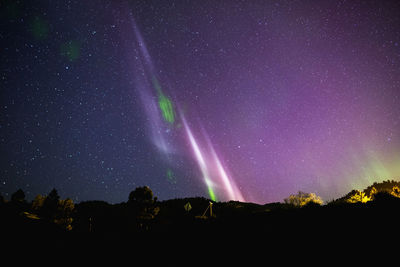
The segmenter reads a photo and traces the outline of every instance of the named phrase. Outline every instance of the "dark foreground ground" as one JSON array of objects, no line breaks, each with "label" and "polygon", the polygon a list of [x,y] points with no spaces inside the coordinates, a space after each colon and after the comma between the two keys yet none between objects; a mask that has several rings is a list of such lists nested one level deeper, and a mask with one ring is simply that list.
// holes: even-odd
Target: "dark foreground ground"
[{"label": "dark foreground ground", "polygon": [[[75,206],[73,230],[67,231],[55,224],[42,219],[30,218],[11,207],[3,204],[1,208],[1,223],[0,228],[3,258],[12,255],[17,262],[28,258],[30,262],[40,263],[55,256],[60,262],[75,256],[82,256],[91,261],[119,256],[115,260],[125,257],[130,258],[132,262],[143,261],[149,264],[160,261],[173,265],[178,261],[186,262],[189,266],[195,263],[206,263],[214,258],[235,262],[239,258],[270,259],[274,258],[283,261],[300,261],[299,254],[312,258],[322,252],[330,256],[322,261],[335,261],[359,251],[360,260],[377,257],[372,254],[383,248],[387,249],[388,259],[393,259],[399,257],[389,252],[390,247],[399,250],[400,210],[400,198],[385,197],[366,203],[336,203],[322,206],[314,205],[298,208],[280,203],[261,205],[237,202],[213,203],[213,216],[199,217],[209,205],[206,199],[198,198],[174,200],[159,202],[160,212],[151,220],[139,220],[131,214],[124,203],[115,205],[104,203],[83,203]],[[188,202],[192,203],[193,209],[187,212],[183,207]]]}]

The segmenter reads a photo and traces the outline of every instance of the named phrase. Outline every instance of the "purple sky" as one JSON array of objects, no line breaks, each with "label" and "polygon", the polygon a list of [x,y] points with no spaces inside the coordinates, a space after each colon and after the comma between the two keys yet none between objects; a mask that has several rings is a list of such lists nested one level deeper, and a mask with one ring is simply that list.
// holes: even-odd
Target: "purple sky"
[{"label": "purple sky", "polygon": [[[1,20],[10,29],[0,36],[3,42],[1,87],[5,88],[1,98],[1,193],[6,196],[21,187],[31,197],[39,193],[48,193],[54,186],[63,194],[76,200],[101,199],[112,202],[126,201],[129,192],[137,186],[148,184],[160,199],[201,195],[208,198],[207,189],[178,114],[183,113],[201,148],[208,150],[207,137],[230,176],[246,200],[261,203],[279,201],[299,190],[316,193],[326,200],[339,197],[354,189],[362,189],[376,181],[400,179],[400,2],[394,1],[234,1],[117,1],[105,6],[99,1],[65,3],[61,1],[44,2],[33,6],[17,4],[15,14]],[[164,125],[157,107],[157,93],[149,80],[152,76],[157,77],[163,92],[173,102],[176,118],[173,126]],[[60,52],[60,46],[77,43],[79,56],[72,59]],[[154,143],[158,131],[173,153],[162,151]],[[47,28],[45,36],[35,34],[35,17]],[[134,24],[140,34],[148,55],[143,56]]]}]

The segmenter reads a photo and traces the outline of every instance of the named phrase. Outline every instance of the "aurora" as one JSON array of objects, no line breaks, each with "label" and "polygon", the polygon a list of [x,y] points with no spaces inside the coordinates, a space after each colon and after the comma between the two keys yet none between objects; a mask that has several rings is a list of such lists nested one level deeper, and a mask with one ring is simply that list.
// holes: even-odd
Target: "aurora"
[{"label": "aurora", "polygon": [[[372,101],[365,91],[357,91],[357,98],[352,97],[348,90],[353,90],[350,84],[342,84],[344,74],[335,70],[335,63],[330,64],[325,71],[326,79],[333,78],[329,85],[322,82],[311,84],[305,79],[285,80],[284,84],[278,80],[278,73],[266,73],[264,79],[268,83],[260,84],[253,82],[259,78],[253,75],[231,77],[235,82],[243,84],[245,94],[240,93],[240,102],[235,101],[235,97],[228,94],[222,94],[218,102],[200,90],[196,93],[202,101],[198,104],[188,104],[175,87],[162,88],[162,81],[169,81],[175,75],[155,77],[158,71],[153,61],[148,45],[132,15],[130,15],[142,64],[141,68],[146,75],[139,88],[147,88],[143,100],[149,115],[153,138],[162,153],[166,153],[170,166],[174,165],[174,156],[172,151],[195,161],[209,197],[213,200],[246,200],[258,202],[265,198],[265,189],[269,192],[267,199],[273,199],[278,196],[289,195],[292,191],[303,190],[315,192],[327,199],[353,188],[361,188],[373,182],[394,179],[400,175],[396,162],[396,145],[384,153],[375,145],[382,143],[377,140],[371,141],[374,129],[373,125],[385,127],[384,121],[372,125],[357,116],[361,113],[364,119],[369,114],[371,119],[383,116],[382,111],[369,109],[365,106],[356,104],[353,99]],[[249,184],[263,184],[264,190],[250,189]],[[384,138],[383,146],[393,142],[393,132],[390,138]],[[191,151],[186,151],[181,142],[186,139]],[[211,128],[207,127],[210,118],[214,122]],[[199,115],[198,110],[213,112]],[[283,68],[291,68],[284,64]],[[308,71],[316,71],[309,67]],[[230,105],[220,105],[226,102]],[[335,87],[344,89],[331,89]],[[236,86],[231,82],[226,83]],[[272,56],[272,60],[278,60]],[[325,99],[331,99],[328,103]]]},{"label": "aurora", "polygon": [[324,201],[339,198],[354,189],[360,190],[376,182],[400,179],[400,66],[400,1],[249,1],[231,0],[209,1],[107,1],[70,1],[57,4],[44,0],[39,4],[34,1],[6,1],[0,7],[3,28],[1,57],[4,66],[0,79],[3,92],[0,102],[0,140],[3,156],[0,162],[0,193],[5,197],[21,188],[29,199],[56,188],[76,202],[89,199],[101,199],[114,203],[125,201],[124,197],[137,186],[149,186],[160,200],[198,196],[220,201],[234,200],[258,203],[278,202],[300,191],[317,195]]},{"label": "aurora", "polygon": [[153,76],[152,80],[154,88],[155,88],[158,94],[158,104],[163,116],[164,120],[172,125],[175,121],[175,114],[173,106],[171,100],[166,96],[164,94],[161,89],[161,87],[157,79]]},{"label": "aurora", "polygon": [[[171,99],[165,95],[159,81],[154,75],[155,68],[148,50],[137,26],[132,18],[133,26],[140,53],[140,55],[143,59],[140,69],[144,70],[146,74],[143,80],[139,81],[137,85],[142,88],[141,95],[150,120],[150,127],[153,137],[154,142],[160,150],[160,152],[166,156],[169,162],[173,162],[173,155],[170,155],[172,150],[178,150],[172,146],[168,136],[159,130],[164,127],[161,118],[168,125],[173,125],[176,121],[176,115],[174,110],[174,106]],[[239,190],[234,186],[234,182],[227,174],[220,160],[210,142],[209,138],[206,138],[210,150],[206,157],[188,124],[182,112],[180,112],[180,120],[184,127],[184,131],[189,143],[196,162],[201,172],[202,178],[207,189],[208,195],[212,201],[218,201],[219,197],[216,193],[216,187],[225,200],[238,200],[243,201],[244,199]],[[176,181],[170,168],[167,168],[167,178],[171,183]],[[157,96],[157,105],[155,103],[154,99],[151,95]],[[150,79],[153,90],[148,86]],[[180,130],[177,128],[171,128],[175,132]],[[155,108],[158,104],[158,113]],[[206,147],[206,142],[205,144],[202,148]]]}]

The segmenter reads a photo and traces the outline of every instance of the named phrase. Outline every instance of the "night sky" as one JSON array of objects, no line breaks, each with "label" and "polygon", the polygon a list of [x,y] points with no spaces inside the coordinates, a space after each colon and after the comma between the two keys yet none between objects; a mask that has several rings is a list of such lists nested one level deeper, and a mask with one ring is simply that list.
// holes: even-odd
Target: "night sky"
[{"label": "night sky", "polygon": [[113,203],[126,201],[130,192],[139,186],[148,185],[160,200],[201,195],[219,201],[236,200],[260,203],[279,201],[300,190],[315,193],[327,201],[344,195],[353,189],[362,189],[374,182],[400,178],[400,1],[260,1],[216,0],[204,1],[169,1],[165,0],[119,1],[17,1],[0,1],[0,193],[7,199],[19,188],[23,189],[28,200],[39,194],[47,194],[55,187],[62,198],[68,197],[77,202],[88,200],[103,200]]}]

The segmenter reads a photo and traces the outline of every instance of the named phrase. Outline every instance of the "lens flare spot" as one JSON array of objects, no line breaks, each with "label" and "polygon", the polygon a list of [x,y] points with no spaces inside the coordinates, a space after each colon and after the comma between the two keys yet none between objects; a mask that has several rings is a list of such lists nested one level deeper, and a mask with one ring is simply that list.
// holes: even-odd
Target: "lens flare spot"
[{"label": "lens flare spot", "polygon": [[177,182],[176,176],[175,175],[171,169],[167,169],[166,175],[167,177],[167,181],[171,184],[176,184]]},{"label": "lens flare spot", "polygon": [[61,46],[61,55],[67,57],[68,60],[72,62],[78,59],[80,55],[80,46],[78,42],[73,40],[70,41],[65,43]]},{"label": "lens flare spot", "polygon": [[39,17],[35,17],[32,22],[31,27],[31,31],[33,35],[36,39],[41,40],[46,39],[48,35],[48,26],[46,22],[41,18]]}]

